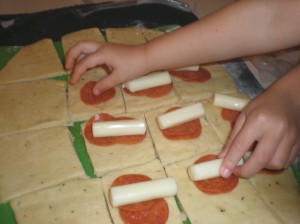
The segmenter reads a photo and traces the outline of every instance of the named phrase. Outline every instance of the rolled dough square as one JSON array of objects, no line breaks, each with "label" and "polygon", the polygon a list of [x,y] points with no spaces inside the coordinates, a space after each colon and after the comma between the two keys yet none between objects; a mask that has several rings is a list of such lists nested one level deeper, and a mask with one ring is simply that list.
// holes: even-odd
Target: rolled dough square
[{"label": "rolled dough square", "polygon": [[[122,169],[117,171],[106,174],[102,179],[103,187],[109,210],[114,223],[117,224],[124,224],[120,217],[118,208],[112,208],[109,197],[109,192],[111,185],[116,178],[122,175],[129,174],[139,174],[146,175],[152,179],[156,179],[165,178],[166,176],[164,169],[160,162],[158,160],[154,160],[150,162],[148,162],[138,166],[134,166],[126,169]],[[167,197],[165,199],[168,204],[169,208],[169,217],[166,224],[174,224],[178,223],[182,224],[181,216],[174,197]]]},{"label": "rolled dough square", "polygon": [[36,80],[54,77],[61,75],[65,73],[65,71],[59,58],[55,48],[51,39],[44,39],[34,43],[26,46],[20,49],[13,57],[5,66],[4,68],[0,70],[0,84],[18,82],[25,81]]},{"label": "rolled dough square", "polygon": [[106,205],[102,189],[101,179],[89,179],[87,180],[75,180],[63,183],[54,187],[35,192],[13,200],[11,203],[16,219],[19,224],[29,224],[36,223],[51,224],[55,223],[66,224],[86,224],[84,223],[95,224],[103,223],[107,224],[112,223],[109,216]]},{"label": "rolled dough square", "polygon": [[71,143],[70,137],[67,128],[63,127],[56,127],[54,128],[44,129],[36,131],[32,131],[24,133],[1,137],[0,142],[1,146],[0,151],[0,203],[5,202],[12,199],[31,192],[53,186],[67,180],[79,177],[85,177],[84,171]]},{"label": "rolled dough square", "polygon": [[[195,224],[200,223],[233,223],[280,223],[273,217],[273,213],[271,211],[265,204],[258,193],[255,190],[248,180],[240,179],[238,185],[235,189],[228,193],[213,195],[206,194],[197,189],[193,182],[189,180],[187,170],[198,158],[202,156],[200,153],[199,155],[182,161],[167,165],[165,168],[168,176],[175,178],[178,186],[178,198],[191,223]],[[213,153],[217,154],[218,152]]]},{"label": "rolled dough square", "polygon": [[173,76],[173,81],[175,88],[176,92],[178,95],[180,102],[190,102],[208,99],[212,97],[213,93],[233,93],[237,92],[237,90],[235,82],[221,65],[217,64],[212,64],[210,65],[200,66],[207,70],[211,73],[211,79],[207,81],[202,83],[196,82],[187,82]]},{"label": "rolled dough square", "polygon": [[[162,133],[158,125],[157,121],[157,117],[162,114],[168,109],[177,105],[173,106],[150,111],[145,114],[149,130],[151,135],[158,155],[163,165],[182,160],[190,157],[196,154],[205,152],[213,150],[217,150],[221,149],[222,145],[212,127],[211,127],[204,116],[200,118],[202,129],[201,135],[197,139],[183,140],[170,140],[165,137]],[[183,105],[178,105],[179,106],[185,106]]]},{"label": "rolled dough square", "polygon": [[300,191],[291,169],[290,168],[276,175],[257,174],[250,179],[251,182],[264,200],[267,205],[275,212],[280,219],[282,223],[287,223],[291,224],[295,223],[299,223],[300,217]]},{"label": "rolled dough square", "polygon": [[1,107],[0,114],[0,136],[38,129],[57,126],[67,126],[69,123],[69,119],[67,111],[66,96],[66,86],[64,81],[54,80],[38,80],[29,82],[0,85],[0,96],[1,94],[0,103]]},{"label": "rolled dough square", "polygon": [[[123,169],[127,167],[144,163],[155,159],[155,153],[150,136],[147,130],[146,138],[140,143],[132,145],[119,144],[115,144],[110,146],[97,146],[92,144],[87,140],[83,134],[87,151],[92,163],[96,175],[101,176],[106,173],[110,171],[119,169]],[[116,117],[123,116],[127,116],[135,118],[139,118],[144,119],[144,116],[141,114],[125,114],[121,115],[117,115]],[[82,133],[84,133],[85,122],[82,125]]]},{"label": "rolled dough square", "polygon": [[80,97],[80,91],[83,86],[89,81],[97,81],[107,75],[104,70],[100,68],[96,68],[98,69],[93,69],[86,72],[81,78],[79,82],[75,85],[68,85],[68,108],[70,116],[72,121],[83,121],[89,119],[93,115],[98,113],[103,112],[114,114],[119,114],[125,112],[125,107],[124,102],[121,91],[119,86],[114,87],[116,91],[116,95],[111,99],[106,102],[101,103],[93,105],[88,105],[83,102]]}]

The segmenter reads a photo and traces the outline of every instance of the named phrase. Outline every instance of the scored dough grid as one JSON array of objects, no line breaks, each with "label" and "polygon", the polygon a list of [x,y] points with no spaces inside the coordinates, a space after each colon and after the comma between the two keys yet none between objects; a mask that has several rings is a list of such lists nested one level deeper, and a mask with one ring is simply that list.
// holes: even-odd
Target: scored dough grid
[{"label": "scored dough grid", "polygon": [[[72,206],[73,202],[66,197],[73,198],[77,190],[87,191],[88,186],[98,186],[98,189],[93,189],[92,194],[85,198],[76,199],[74,201],[84,205],[89,200],[101,207],[95,206],[96,216],[90,215],[89,223],[101,223],[105,218],[106,222],[121,223],[117,211],[104,203],[109,201],[107,194],[112,178],[127,172],[148,173],[153,178],[160,176],[174,176],[177,180],[179,189],[177,197],[192,223],[199,223],[204,219],[209,223],[218,220],[231,222],[250,220],[260,223],[271,223],[292,222],[299,219],[298,210],[292,209],[280,210],[280,206],[272,204],[270,201],[287,206],[281,198],[270,196],[266,186],[274,182],[274,177],[270,176],[266,179],[260,180],[261,175],[250,180],[242,180],[238,188],[231,193],[218,196],[210,196],[194,190],[192,184],[187,178],[186,169],[188,165],[202,154],[214,152],[219,153],[225,138],[217,134],[216,126],[208,116],[204,117],[202,122],[209,131],[205,140],[210,142],[206,149],[195,150],[190,153],[180,155],[180,150],[173,154],[163,147],[169,143],[162,141],[159,131],[155,125],[155,117],[162,108],[167,108],[178,103],[183,106],[187,102],[191,103],[209,99],[215,91],[225,93],[236,93],[236,86],[228,74],[217,65],[210,65],[206,67],[221,78],[216,83],[204,88],[204,91],[199,94],[189,87],[190,92],[185,92],[187,84],[174,78],[174,90],[170,96],[151,105],[151,100],[146,104],[151,106],[144,108],[133,116],[144,116],[149,126],[147,143],[142,150],[148,149],[147,154],[138,154],[138,149],[129,156],[135,156],[141,158],[138,162],[128,163],[121,168],[117,165],[105,170],[109,165],[102,167],[100,166],[115,160],[111,159],[120,157],[117,151],[122,146],[116,146],[113,152],[106,152],[108,156],[97,161],[95,155],[102,156],[97,147],[89,146],[80,132],[80,124],[94,114],[104,112],[108,112],[115,116],[134,111],[137,106],[136,101],[144,102],[136,98],[130,99],[119,87],[118,100],[110,109],[109,103],[104,107],[96,108],[88,112],[82,105],[76,105],[78,109],[72,110],[72,106],[77,99],[74,93],[79,90],[78,86],[68,86],[68,104],[66,104],[64,113],[69,114],[66,125],[70,122],[77,122],[69,129],[72,133],[75,150],[82,164],[80,175],[82,177],[84,171],[91,180],[74,180],[65,182],[61,180],[56,187],[47,188],[38,190],[32,188],[32,193],[22,194],[11,200],[11,204],[15,212],[16,219],[21,224],[31,220],[23,217],[32,215],[36,221],[41,219],[40,223],[44,223],[48,216],[53,218],[53,213],[47,210],[55,208],[51,200],[53,192],[60,190],[62,186],[72,186],[69,195],[57,194],[58,199],[57,208],[61,208],[62,213],[57,215],[56,219],[62,223],[69,223],[68,219],[63,221],[62,217],[67,212],[71,212],[69,218],[77,212]],[[119,43],[138,44],[143,43],[164,34],[165,32],[136,28],[128,29],[111,29],[107,34],[106,39]],[[65,53],[74,43],[88,37],[92,40],[106,41],[98,29],[94,28],[68,34],[63,39]],[[172,197],[168,202],[172,212],[169,223],[183,223],[175,202]],[[284,173],[275,184],[279,183],[283,185],[287,182],[286,188],[297,189],[291,173]],[[299,197],[299,191],[285,192],[294,207],[299,209],[299,203],[295,198]],[[86,80],[99,78],[107,75],[101,68],[99,73],[95,72],[91,75],[86,74]],[[53,128],[63,125],[59,123],[48,126],[37,126],[36,129]],[[234,201],[245,197],[241,195],[247,195],[247,199],[240,205],[235,205]],[[189,203],[194,194],[199,198],[200,203]],[[100,185],[103,186],[103,191],[106,198],[101,197],[93,198],[93,193],[103,195]],[[32,207],[32,202],[45,201],[40,207]],[[116,160],[116,163],[126,160],[126,153],[123,159]],[[30,133],[29,129],[23,129],[24,134]],[[203,105],[210,105],[211,101],[205,101]],[[221,79],[226,85],[219,85]],[[184,143],[177,146],[184,149]],[[273,192],[285,191],[280,188]],[[230,205],[223,210],[224,205]],[[242,214],[237,214],[232,211],[237,211]],[[95,178],[102,175],[102,179]],[[202,212],[199,207],[205,208]],[[206,146],[204,142],[200,147]],[[40,209],[43,213],[36,212]],[[6,137],[0,137],[1,141]],[[20,111],[20,107],[15,110]],[[2,208],[0,204],[0,214]],[[213,89],[214,84],[217,88]],[[186,189],[190,189],[189,193]]]}]

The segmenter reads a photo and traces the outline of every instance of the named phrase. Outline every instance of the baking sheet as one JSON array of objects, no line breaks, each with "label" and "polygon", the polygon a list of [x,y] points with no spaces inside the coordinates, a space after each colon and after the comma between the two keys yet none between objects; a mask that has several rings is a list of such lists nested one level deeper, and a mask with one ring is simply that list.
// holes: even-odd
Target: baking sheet
[{"label": "baking sheet", "polygon": [[10,15],[0,15],[0,45],[5,46],[26,45],[37,41],[44,38],[50,38],[58,42],[63,34],[86,28],[96,27],[103,29],[110,27],[122,27],[142,25],[150,28],[165,25],[174,24],[185,25],[197,19],[198,18],[185,7],[178,4],[177,1],[119,1],[119,5],[113,1],[107,3],[84,5],[30,14]]},{"label": "baking sheet", "polygon": [[[129,12],[139,12],[136,16],[140,16],[147,13],[139,13],[141,12],[150,11],[149,8],[163,10],[163,14],[169,19],[161,18],[156,12],[150,16],[158,18],[156,20],[144,17],[141,20],[131,16],[125,20],[121,18],[115,18],[111,19],[108,15],[112,9],[100,10],[95,11],[101,14],[100,18],[105,15],[108,17],[102,20],[93,13],[83,17],[86,18],[85,23],[91,23],[87,25],[79,22],[79,26],[69,26],[58,23],[51,18],[33,31],[32,24],[28,27],[26,23],[33,23],[33,20],[38,20],[42,17],[51,15],[51,17],[58,16],[59,19],[65,19],[72,13],[71,19],[79,15],[75,10],[84,10],[77,7],[65,10],[53,10],[54,12],[38,13],[32,16],[25,15],[20,15],[16,17],[4,17],[9,19],[13,18],[13,20],[25,19],[25,21],[10,28],[0,29],[0,62],[0,68],[4,67],[7,62],[20,48],[19,46],[25,45],[50,36],[55,42],[55,46],[63,63],[64,61],[63,52],[60,41],[60,37],[66,33],[81,29],[95,26],[101,29],[108,27],[122,27],[135,26],[149,28],[159,27],[159,29],[172,29],[178,25],[168,25],[171,24],[177,24],[182,26],[195,20],[197,18],[189,12],[185,11],[181,11],[173,15],[172,11],[179,11],[173,7],[167,8],[156,5],[139,5],[132,8],[128,8]],[[227,61],[223,65],[237,83],[239,90],[246,93],[251,99],[264,91],[263,87],[259,84],[242,60]],[[77,153],[81,161],[86,174],[91,178],[95,178],[94,172],[85,148],[84,140],[80,132],[80,122],[78,122],[68,129],[72,134],[74,138],[74,145]],[[0,223],[15,224],[16,222],[13,212],[9,204],[0,204]],[[294,165],[292,168],[299,185],[300,183],[300,174],[299,172],[300,166],[298,161],[298,165]],[[114,14],[120,13],[121,17],[128,15],[128,12],[122,12],[124,8],[120,9],[114,9]],[[56,78],[66,81],[66,75]],[[55,27],[49,27],[53,22],[57,23]],[[5,18],[0,15],[1,22]],[[189,224],[188,219],[184,224]],[[58,32],[54,32],[57,28]],[[72,24],[77,22],[72,21]],[[87,8],[88,11],[92,9]]]}]

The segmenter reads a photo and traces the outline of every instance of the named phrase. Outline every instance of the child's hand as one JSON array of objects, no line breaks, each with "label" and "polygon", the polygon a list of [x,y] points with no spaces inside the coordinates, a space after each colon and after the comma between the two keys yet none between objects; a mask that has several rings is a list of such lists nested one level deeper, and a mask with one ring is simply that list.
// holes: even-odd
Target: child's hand
[{"label": "child's hand", "polygon": [[[287,89],[270,89],[251,102],[243,111],[236,122],[235,126],[220,156],[225,158],[221,170],[221,175],[226,178],[233,173],[238,176],[249,178],[264,168],[275,169],[281,169],[286,168],[294,162],[299,151],[300,147],[300,118],[299,113],[300,109],[298,101],[298,97],[292,97]],[[258,143],[254,152],[244,165],[240,167],[235,166],[240,159],[256,140]]]},{"label": "child's hand", "polygon": [[147,73],[147,65],[144,52],[142,45],[138,46],[133,46],[110,44],[101,44],[94,42],[80,42],[71,48],[66,57],[66,69],[72,71],[70,82],[71,84],[75,84],[79,81],[81,76],[89,69],[100,66],[104,66],[109,71],[110,75],[98,81],[93,90],[94,94],[98,95],[107,90],[121,83]]}]

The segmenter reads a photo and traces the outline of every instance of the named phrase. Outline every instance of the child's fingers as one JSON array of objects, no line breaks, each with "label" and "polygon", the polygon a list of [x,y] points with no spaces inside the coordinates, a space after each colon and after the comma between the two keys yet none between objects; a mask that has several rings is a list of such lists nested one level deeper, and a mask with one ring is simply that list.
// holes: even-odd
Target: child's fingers
[{"label": "child's fingers", "polygon": [[105,62],[105,60],[96,52],[92,53],[91,53],[80,60],[76,65],[73,70],[71,75],[70,84],[74,84],[78,82],[79,81],[82,74],[88,70],[97,66],[103,65]]},{"label": "child's fingers", "polygon": [[65,66],[67,70],[68,70],[72,69],[78,60],[78,58],[82,55],[87,55],[94,52],[98,50],[100,46],[100,44],[96,42],[91,42],[85,41],[87,42],[79,42],[73,47],[69,50],[66,56],[65,62]]},{"label": "child's fingers", "polygon": [[[260,130],[252,123],[248,119],[244,124],[240,131],[236,134],[235,138],[232,140],[231,144],[227,146],[227,152],[223,162],[220,170],[221,174],[221,176],[225,178],[229,177],[232,173],[238,162],[244,155],[246,151],[250,148],[253,143],[258,140],[263,133],[261,133],[261,128]],[[254,132],[253,131],[253,130],[258,130]]]},{"label": "child's fingers", "polygon": [[[277,149],[279,144],[280,144],[280,136],[273,136],[272,133],[271,133],[266,136],[263,136],[258,143],[254,151],[250,157],[241,168],[237,169],[234,170],[234,174],[238,176],[248,178],[259,172],[261,170],[266,167],[266,166],[272,157],[274,153],[274,149]],[[274,140],[273,137],[277,137]],[[227,155],[230,156],[232,155]]]},{"label": "child's fingers", "polygon": [[105,77],[98,81],[94,87],[93,91],[94,95],[99,95],[104,92],[117,85],[120,84],[121,81],[115,77],[117,77],[118,76],[114,74],[116,73],[111,73],[111,74]]},{"label": "child's fingers", "polygon": [[276,152],[275,150],[272,156],[271,154],[271,158],[267,165],[264,167],[270,169],[274,169],[279,170],[284,168],[289,158],[290,153],[289,149],[292,149],[294,145],[294,140],[289,136],[285,136],[281,141],[277,147],[277,150],[275,147]]}]

